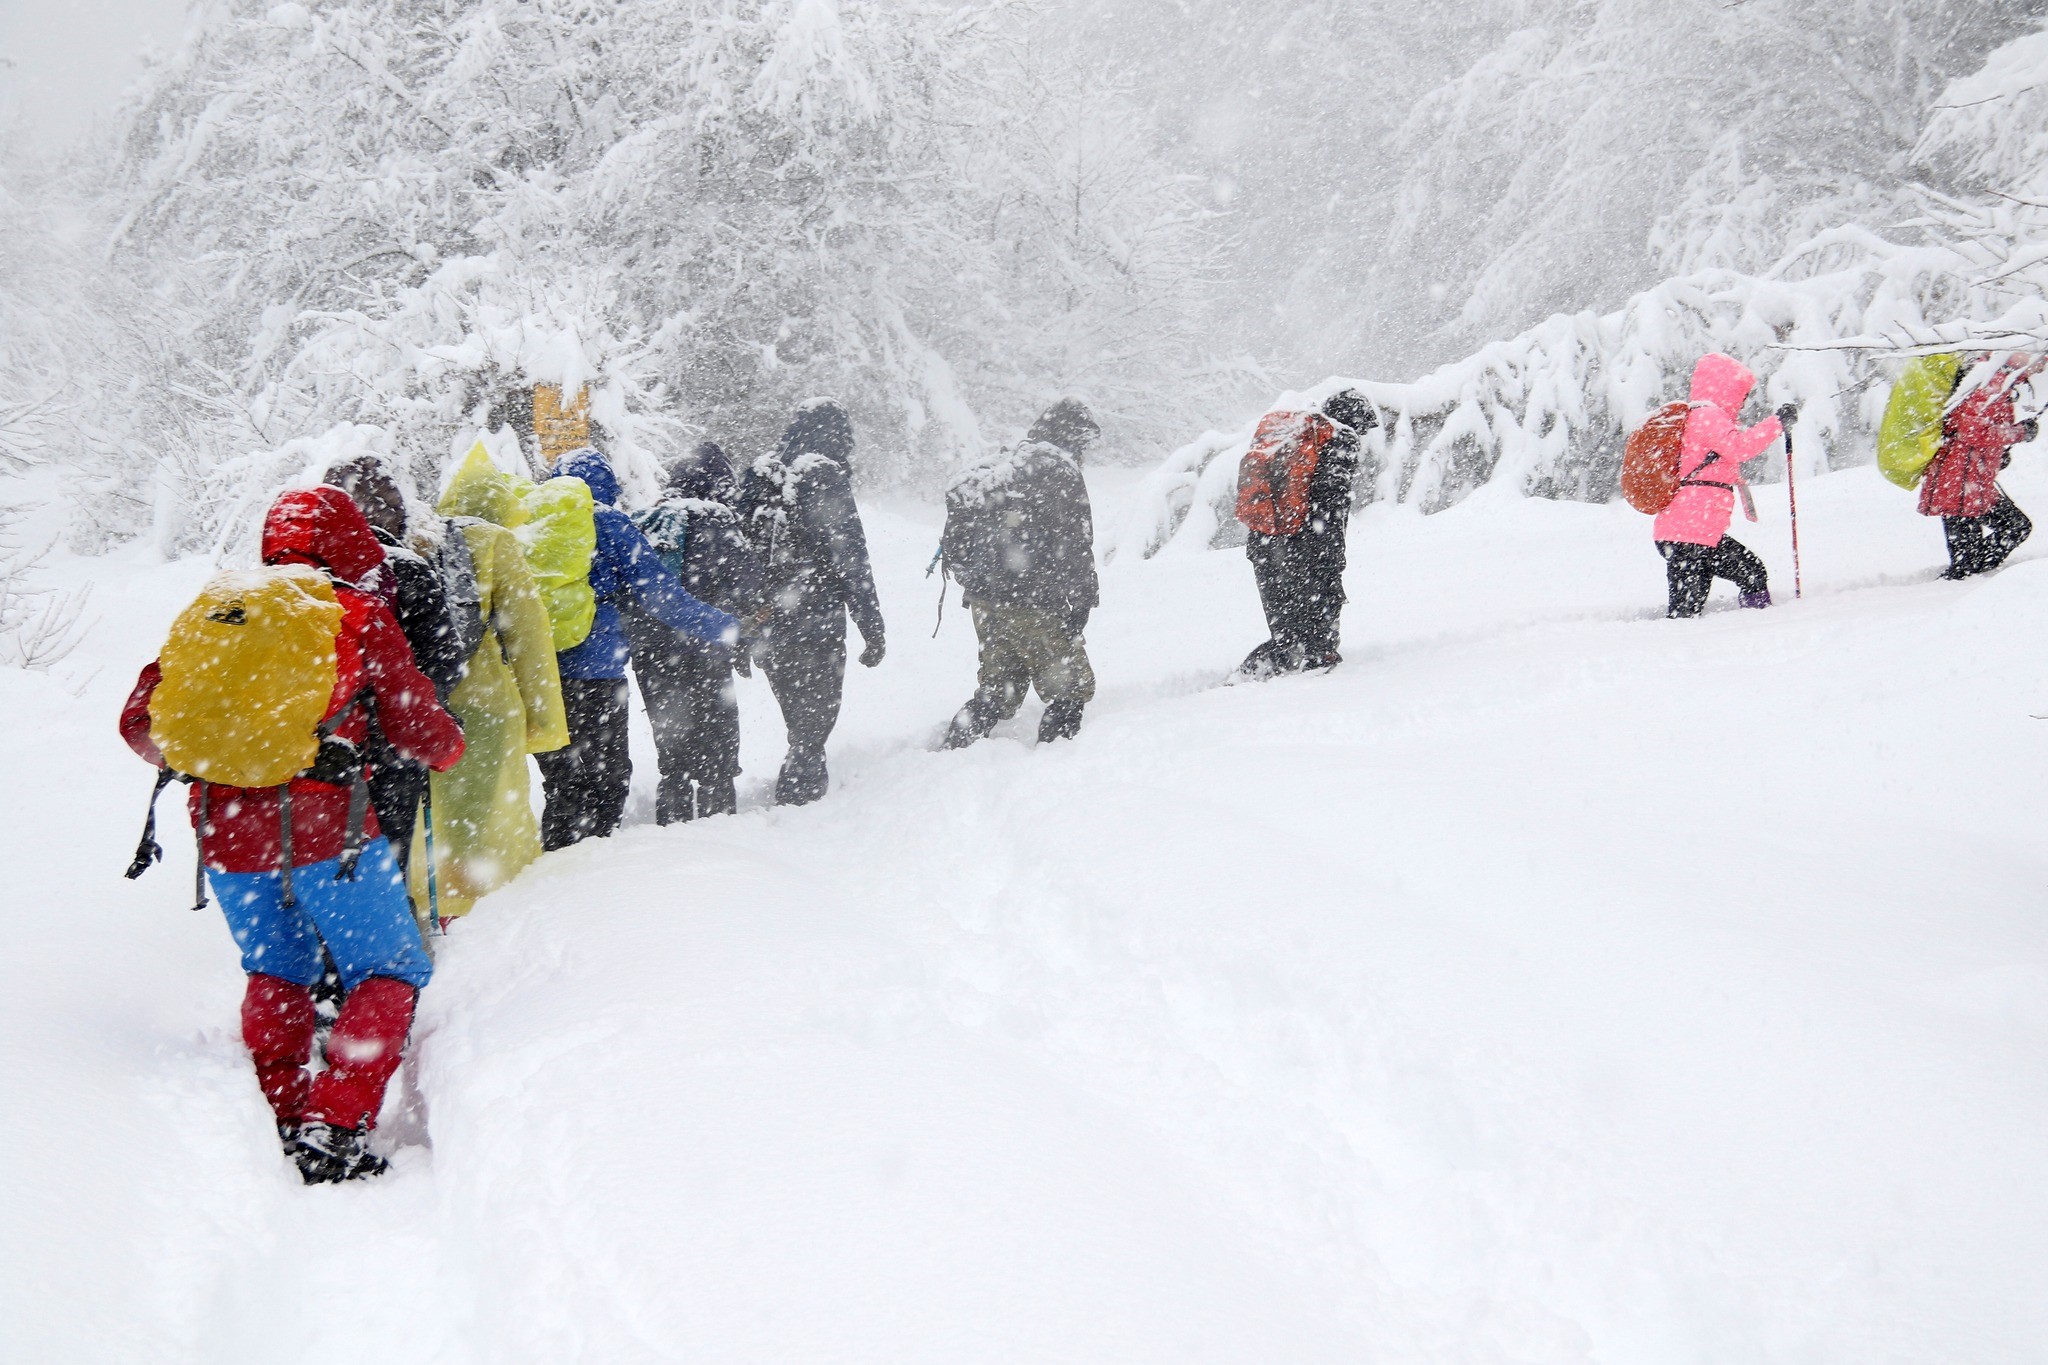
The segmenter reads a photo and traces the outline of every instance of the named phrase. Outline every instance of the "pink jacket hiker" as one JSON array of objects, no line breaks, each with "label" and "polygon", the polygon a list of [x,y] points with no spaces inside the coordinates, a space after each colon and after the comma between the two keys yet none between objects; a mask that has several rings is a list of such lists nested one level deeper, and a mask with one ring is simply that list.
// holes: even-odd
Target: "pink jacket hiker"
[{"label": "pink jacket hiker", "polygon": [[1683,433],[1679,466],[1681,486],[1671,504],[1654,520],[1654,540],[1714,546],[1725,536],[1735,506],[1734,486],[1742,483],[1740,466],[1779,439],[1782,427],[1774,415],[1745,430],[1735,420],[1756,381],[1752,372],[1732,358],[1715,352],[1702,358],[1694,369],[1690,392],[1691,410]]}]

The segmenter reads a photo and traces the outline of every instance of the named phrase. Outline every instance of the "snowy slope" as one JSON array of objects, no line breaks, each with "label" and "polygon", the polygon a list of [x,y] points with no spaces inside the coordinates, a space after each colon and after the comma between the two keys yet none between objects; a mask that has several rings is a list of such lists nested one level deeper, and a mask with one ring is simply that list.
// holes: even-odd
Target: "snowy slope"
[{"label": "snowy slope", "polygon": [[[2034,1362],[2048,1339],[2048,860],[2037,850],[2048,548],[1979,584],[1939,584],[1940,531],[1866,468],[1801,483],[1807,600],[1671,624],[1645,522],[1627,510],[1479,495],[1436,517],[1376,508],[1355,523],[1346,666],[1327,677],[1216,687],[1260,632],[1248,568],[1229,552],[1114,563],[1091,639],[1104,691],[1077,743],[1034,749],[1035,711],[964,754],[925,748],[972,683],[972,635],[956,603],[931,641],[933,510],[909,504],[868,508],[893,635],[886,665],[852,678],[829,801],[797,812],[763,808],[780,734],[761,684],[745,688],[747,812],[690,829],[637,828],[546,861],[450,936],[425,1001],[394,1174],[367,1188],[302,1190],[277,1154],[234,1030],[240,977],[222,924],[184,911],[189,844],[140,884],[121,882],[147,782],[112,734],[118,698],[200,568],[106,559],[66,567],[99,583],[82,697],[43,677],[0,672],[0,865],[6,866],[0,1316],[18,1360],[756,1361]],[[1745,532],[1790,598],[1782,505]],[[2048,512],[2039,450],[2022,453],[2009,484],[2022,505]],[[1129,478],[1097,486],[1105,521]]]}]

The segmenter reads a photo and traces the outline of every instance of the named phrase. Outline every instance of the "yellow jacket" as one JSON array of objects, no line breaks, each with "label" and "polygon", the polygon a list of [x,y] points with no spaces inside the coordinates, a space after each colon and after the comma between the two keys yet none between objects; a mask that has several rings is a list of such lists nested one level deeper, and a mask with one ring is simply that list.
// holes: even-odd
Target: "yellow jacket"
[{"label": "yellow jacket", "polygon": [[[451,771],[432,775],[431,796],[439,913],[444,916],[465,915],[475,900],[507,883],[542,853],[540,834],[531,806],[528,754],[563,748],[569,740],[549,615],[528,566],[525,549],[511,531],[482,519],[459,522],[474,561],[486,631],[449,703],[462,723],[467,747],[463,758]],[[440,505],[443,515],[471,518],[502,509],[488,480],[457,481]],[[423,907],[428,897],[424,821],[414,840],[411,890]]]}]

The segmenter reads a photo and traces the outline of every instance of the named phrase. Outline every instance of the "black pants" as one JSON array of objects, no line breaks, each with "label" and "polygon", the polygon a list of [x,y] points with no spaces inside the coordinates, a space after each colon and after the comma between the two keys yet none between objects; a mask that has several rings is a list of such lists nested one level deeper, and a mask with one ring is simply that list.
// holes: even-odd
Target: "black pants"
[{"label": "black pants", "polygon": [[1269,642],[1252,656],[1282,669],[1335,661],[1338,649],[1340,615],[1346,599],[1342,581],[1346,560],[1342,529],[1319,534],[1308,530],[1291,537],[1251,535],[1247,545],[1270,635]]},{"label": "black pants", "polygon": [[542,844],[547,851],[563,848],[587,838],[609,836],[619,825],[629,792],[631,772],[628,723],[628,689],[624,678],[585,680],[563,678],[561,684],[571,742],[564,748],[536,756],[542,772],[545,801],[542,823]]},{"label": "black pants", "polygon": [[657,799],[657,819],[660,824],[737,811],[735,781],[739,770],[739,724],[730,666],[724,651],[715,651],[666,631],[666,639],[634,635],[633,667],[655,739],[660,777]]},{"label": "black pants", "polygon": [[847,656],[845,609],[835,604],[829,614],[778,615],[768,627],[763,667],[784,718],[790,747],[777,779],[776,798],[782,804],[803,805],[823,797],[830,785],[824,749],[840,713]]},{"label": "black pants", "polygon": [[1998,500],[1989,511],[1978,517],[1946,517],[1942,519],[1951,562],[1945,577],[1957,579],[1983,573],[1996,568],[2031,535],[2032,522],[2001,490]]},{"label": "black pants", "polygon": [[1733,582],[1742,594],[1768,592],[1768,573],[1761,561],[1744,546],[1725,535],[1714,547],[1684,542],[1657,542],[1657,549],[1667,562],[1668,601],[1667,618],[1695,618],[1703,612],[1714,578],[1718,577]]}]

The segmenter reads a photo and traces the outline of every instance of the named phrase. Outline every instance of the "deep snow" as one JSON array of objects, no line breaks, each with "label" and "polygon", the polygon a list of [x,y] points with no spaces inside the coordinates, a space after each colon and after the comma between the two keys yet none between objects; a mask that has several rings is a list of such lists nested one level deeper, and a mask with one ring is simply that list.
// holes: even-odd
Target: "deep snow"
[{"label": "deep snow", "polygon": [[[801,811],[763,808],[781,735],[763,685],[745,685],[747,812],[692,828],[654,829],[645,731],[632,829],[544,862],[446,938],[407,1074],[424,1099],[387,1115],[395,1172],[364,1188],[303,1190],[279,1156],[236,1034],[237,961],[218,917],[186,913],[189,840],[139,884],[120,880],[149,783],[113,734],[119,698],[205,566],[122,557],[59,566],[95,588],[96,629],[62,680],[0,671],[0,846],[11,894],[0,963],[1,1091],[0,1309],[10,1360],[827,1361],[2030,1362],[2048,1355],[2048,863],[2037,849],[2048,548],[1979,583],[1940,584],[1940,531],[1867,467],[1801,483],[1808,599],[1792,605],[1781,488],[1760,490],[1765,524],[1736,531],[1771,562],[1781,608],[1667,623],[1646,521],[1626,509],[1524,501],[1488,488],[1438,517],[1376,507],[1355,522],[1346,664],[1331,676],[1217,687],[1261,632],[1247,565],[1223,551],[1111,564],[1090,641],[1104,689],[1078,742],[1034,748],[1035,708],[973,751],[927,751],[972,681],[972,633],[956,602],[932,641],[934,509],[869,503],[892,653],[879,671],[854,670],[827,802]],[[2021,505],[2048,512],[2038,446],[2008,481]],[[1098,522],[1109,522],[1131,479],[1098,477]]]}]

